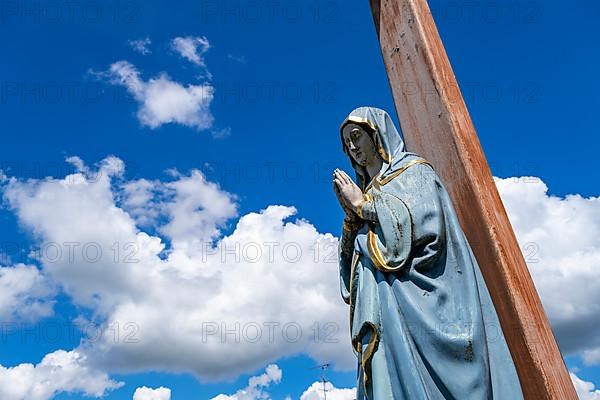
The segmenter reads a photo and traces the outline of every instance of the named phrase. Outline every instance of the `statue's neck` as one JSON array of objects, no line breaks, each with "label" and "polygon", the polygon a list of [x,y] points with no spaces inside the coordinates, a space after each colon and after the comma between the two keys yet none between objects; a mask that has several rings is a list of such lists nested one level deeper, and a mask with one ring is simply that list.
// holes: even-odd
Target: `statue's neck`
[{"label": "statue's neck", "polygon": [[369,176],[369,181],[379,173],[381,169],[383,164],[381,159],[377,157],[373,162],[366,165],[366,169]]}]

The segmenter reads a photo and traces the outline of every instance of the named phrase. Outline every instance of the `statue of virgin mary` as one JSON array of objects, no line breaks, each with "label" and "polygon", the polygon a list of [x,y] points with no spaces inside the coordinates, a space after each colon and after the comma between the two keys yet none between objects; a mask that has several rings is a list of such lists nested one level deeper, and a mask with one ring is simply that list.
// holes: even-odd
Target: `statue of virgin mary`
[{"label": "statue of virgin mary", "polygon": [[424,399],[485,400],[518,400],[523,398],[520,383],[493,304],[479,267],[461,227],[450,199],[441,181],[429,163],[418,155],[405,151],[403,140],[386,111],[371,107],[360,107],[351,112],[341,125],[341,136],[344,149],[355,171],[356,183],[342,170],[334,170],[334,190],[346,215],[340,245],[340,272],[341,294],[350,309],[351,342],[358,359],[357,400],[420,400]]}]

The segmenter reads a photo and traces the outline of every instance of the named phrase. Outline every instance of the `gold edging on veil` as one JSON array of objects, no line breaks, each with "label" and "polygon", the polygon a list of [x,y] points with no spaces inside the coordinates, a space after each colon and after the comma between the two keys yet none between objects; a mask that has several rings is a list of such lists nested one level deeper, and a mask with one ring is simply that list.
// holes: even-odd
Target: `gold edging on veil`
[{"label": "gold edging on veil", "polygon": [[[356,265],[357,265],[361,254],[355,251],[353,259],[351,264],[350,279],[350,285],[349,289],[350,297],[350,332],[352,332],[353,322],[354,308],[355,310],[354,304],[352,300],[353,290],[353,283]],[[358,352],[358,349],[354,346],[353,346],[357,352]]]},{"label": "gold edging on veil", "polygon": [[[370,322],[365,322],[370,326],[372,330],[371,337],[369,338],[369,342],[365,351],[362,355],[361,364],[363,369],[364,379],[364,384],[366,389],[369,378],[366,368],[366,364],[369,362],[373,355],[376,346],[379,340],[379,334],[375,325]],[[362,344],[363,343],[359,342],[360,348],[362,352]]]},{"label": "gold edging on veil", "polygon": [[[369,228],[367,236],[367,247],[371,257],[370,257],[375,267],[383,272],[396,272],[402,269],[408,260],[408,258],[404,260],[401,264],[395,267],[391,267],[387,264],[383,255],[377,243],[378,236],[374,231],[372,224],[369,224]],[[408,212],[409,222],[410,220],[411,234],[414,232],[413,220],[407,205],[401,198],[391,193],[385,192],[389,195],[394,197],[404,205]],[[398,173],[394,173],[394,177],[397,176],[408,168],[413,165],[425,163],[425,164],[432,165],[422,159],[419,159],[409,163],[404,167],[397,171]],[[364,195],[373,200],[371,192]],[[391,179],[383,183],[384,184],[388,183]],[[412,237],[411,242],[412,244]]]},{"label": "gold edging on veil", "polygon": [[[405,264],[409,258],[407,258],[399,265],[395,267],[391,267],[386,263],[384,258],[377,244],[377,235],[370,226],[369,228],[367,239],[367,246],[373,262],[374,266],[378,269],[383,272],[396,272],[404,268]],[[411,234],[413,231],[412,216],[409,214],[411,230]],[[401,199],[396,196],[395,197],[399,200],[403,202]]]},{"label": "gold edging on veil", "polygon": [[[354,350],[361,355],[361,363],[363,370],[365,386],[368,381],[368,375],[366,371],[366,364],[372,357],[377,343],[379,339],[379,334],[375,325],[370,322],[366,322],[372,330],[371,336],[364,353],[363,354],[362,343],[360,340],[351,343]],[[350,331],[352,334],[353,324],[353,317],[354,305],[352,301],[353,281],[356,267],[359,261],[360,253],[356,252],[355,251],[353,260],[351,264],[350,285]]]},{"label": "gold edging on veil", "polygon": [[356,208],[356,213],[360,218],[364,220],[364,218],[362,214],[362,209],[365,203],[372,201],[373,199],[372,195],[369,193],[365,193],[364,195],[363,193],[363,198],[359,204]]},{"label": "gold edging on veil", "polygon": [[372,122],[366,118],[351,115],[346,118],[340,127],[340,133],[344,134],[343,133],[343,129],[346,125],[350,123],[354,123],[361,126],[365,126],[370,129],[373,134],[372,138],[375,145],[379,154],[383,160],[390,164],[392,160],[391,154],[388,154],[382,146],[377,134],[378,130],[376,126]]},{"label": "gold edging on veil", "polygon": [[386,177],[382,179],[379,175],[373,178],[369,184],[364,188],[363,193],[367,192],[373,187],[379,189],[380,187],[385,185],[408,169],[412,166],[420,164],[424,164],[429,165],[433,170],[433,165],[424,159],[414,159],[409,162],[405,165]]},{"label": "gold edging on veil", "polygon": [[355,123],[361,125],[366,125],[374,132],[378,131],[377,130],[376,126],[369,120],[367,118],[350,115],[344,121],[341,125],[340,128],[340,132],[342,132],[344,127],[349,123]]},{"label": "gold edging on veil", "polygon": [[376,240],[377,239],[376,235],[371,228],[369,228],[368,237],[367,243],[369,252],[372,257],[371,257],[374,264],[379,270],[386,271],[392,271],[394,270],[387,265],[377,245]]},{"label": "gold edging on veil", "polygon": [[414,165],[423,164],[429,165],[432,169],[433,167],[429,162],[424,159],[414,159],[409,162],[404,166],[384,178],[376,177],[378,178],[376,178],[380,186],[383,186],[388,183],[407,169]]}]

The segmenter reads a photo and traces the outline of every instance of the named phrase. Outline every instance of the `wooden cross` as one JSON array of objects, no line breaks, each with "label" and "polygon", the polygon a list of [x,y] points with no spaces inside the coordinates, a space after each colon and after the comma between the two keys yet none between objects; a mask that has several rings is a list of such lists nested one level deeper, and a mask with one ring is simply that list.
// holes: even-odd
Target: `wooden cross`
[{"label": "wooden cross", "polygon": [[373,16],[388,77],[407,148],[422,156],[433,164],[451,196],[463,229],[470,243],[491,294],[527,400],[553,399],[576,400],[577,396],[503,205],[451,67],[426,0],[370,0]]}]

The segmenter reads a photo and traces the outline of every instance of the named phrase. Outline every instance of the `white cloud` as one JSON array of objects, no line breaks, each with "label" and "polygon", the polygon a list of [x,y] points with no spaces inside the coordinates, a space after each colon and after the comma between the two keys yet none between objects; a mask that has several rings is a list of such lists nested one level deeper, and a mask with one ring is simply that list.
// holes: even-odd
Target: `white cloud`
[{"label": "white cloud", "polygon": [[583,359],[586,364],[590,365],[594,365],[599,363],[600,361],[600,347],[599,348],[596,344],[596,347],[592,349],[587,349],[583,351],[582,356]]},{"label": "white cloud", "polygon": [[172,40],[171,45],[173,50],[189,61],[198,66],[204,67],[205,63],[202,56],[209,50],[210,44],[207,38],[203,36],[194,37],[192,36],[187,36],[185,37],[177,37]]},{"label": "white cloud", "polygon": [[600,390],[596,389],[594,384],[590,382],[585,381],[579,378],[578,376],[571,372],[570,376],[574,385],[579,398],[579,400],[600,400]]},{"label": "white cloud", "polygon": [[151,181],[144,179],[126,182],[122,187],[123,191],[122,206],[136,222],[140,227],[149,227],[153,225],[164,211],[160,209],[160,205],[153,201],[156,195],[157,197],[156,188],[161,187],[160,182],[156,181]]},{"label": "white cloud", "polygon": [[548,195],[548,188],[539,178],[523,177],[497,180],[497,185],[543,304],[563,353],[571,354],[583,352],[584,361],[596,364],[600,359],[600,288],[600,202],[600,198],[596,197],[585,198],[579,195],[569,195],[562,197]]},{"label": "white cloud", "polygon": [[[306,354],[318,361],[336,362],[339,368],[355,368],[355,359],[349,343],[347,307],[340,298],[336,257],[337,239],[331,235],[319,233],[307,220],[289,220],[297,211],[292,207],[271,205],[259,212],[238,216],[235,197],[207,180],[201,172],[194,170],[187,174],[174,173],[168,181],[126,181],[121,174],[102,172],[111,164],[119,164],[113,158],[111,163],[103,162],[96,172],[82,164],[81,171],[61,179],[12,180],[5,186],[4,196],[25,228],[33,232],[41,243],[78,243],[70,260],[65,254],[57,263],[41,259],[44,271],[66,291],[76,305],[92,308],[99,324],[121,327],[121,340],[116,342],[107,337],[78,349],[107,371],[138,371],[155,370],[188,371],[207,379],[237,376],[285,356]],[[86,243],[100,249],[101,259],[92,261],[83,251]],[[153,227],[154,233],[142,230],[140,221]],[[139,211],[145,201],[153,212]],[[129,333],[134,341],[124,340]],[[88,172],[94,180],[85,179]]]},{"label": "white cloud", "polygon": [[123,86],[139,104],[137,117],[141,124],[154,129],[166,124],[174,123],[179,124],[200,130],[211,129],[214,119],[209,108],[214,96],[214,88],[208,83],[197,85],[192,84],[184,85],[172,80],[164,71],[156,77],[145,81],[140,77],[140,73],[133,64],[126,61],[119,61],[111,64],[108,74],[113,84]]},{"label": "white cloud", "polygon": [[227,55],[228,59],[238,62],[242,64],[247,64],[247,60],[245,56],[244,55],[240,56],[236,56],[231,54],[229,54]]},{"label": "white cloud", "polygon": [[58,350],[45,356],[39,364],[21,364],[17,366],[8,368],[0,365],[0,399],[5,400],[47,400],[62,392],[75,393],[82,393],[88,396],[101,397],[107,391],[119,388],[123,384],[111,380],[106,374],[92,368],[88,364],[85,356],[76,351],[67,352],[62,350]]},{"label": "white cloud", "polygon": [[0,317],[6,324],[10,320],[21,320],[34,321],[53,314],[53,306],[54,302],[52,299],[54,292],[53,288],[46,278],[35,266],[22,264],[18,264],[12,267],[0,267]]},{"label": "white cloud", "polygon": [[[271,205],[260,211],[238,216],[236,199],[195,169],[186,174],[175,172],[166,180],[125,180],[123,161],[110,156],[95,170],[84,165],[81,159],[70,158],[80,171],[61,179],[8,179],[3,186],[4,196],[23,226],[34,233],[40,244],[78,242],[73,259],[51,263],[41,258],[43,272],[61,285],[76,305],[90,307],[101,325],[119,324],[125,337],[133,328],[135,342],[104,340],[77,349],[108,371],[141,371],[154,370],[189,371],[204,379],[232,378],[289,355],[306,354],[318,361],[333,361],[343,368],[355,368],[355,359],[349,345],[347,308],[340,299],[336,258],[337,238],[318,232],[313,225],[302,219],[290,220],[297,213],[294,207]],[[548,195],[544,182],[510,179],[496,182],[563,352],[583,354],[589,364],[599,360],[600,336],[600,282],[597,278],[600,261],[600,199],[572,195],[562,198]],[[86,243],[97,243],[105,257],[96,263],[86,260],[81,250]],[[297,342],[292,340],[298,326],[302,330]],[[333,343],[323,343],[334,328]],[[315,242],[320,252],[315,263]],[[316,325],[320,333],[314,338]]]},{"label": "white cloud", "polygon": [[177,180],[164,185],[166,189],[172,193],[172,199],[164,203],[165,210],[171,220],[161,228],[162,232],[177,245],[182,245],[208,242],[214,239],[219,233],[219,228],[228,220],[237,216],[237,206],[234,202],[235,198],[232,194],[222,191],[217,184],[207,181],[204,175],[199,171],[195,170],[188,176],[179,175]]},{"label": "white cloud", "polygon": [[[4,187],[4,196],[10,205],[15,208],[20,223],[29,228],[40,241],[38,246],[42,249],[40,261],[46,273],[64,288],[78,304],[104,309],[109,308],[123,296],[135,295],[134,291],[127,295],[127,291],[135,289],[135,283],[130,281],[130,277],[115,264],[108,261],[111,257],[111,251],[108,247],[117,242],[121,247],[130,242],[136,243],[151,239],[141,234],[138,236],[133,221],[129,215],[115,205],[115,199],[111,190],[111,180],[114,175],[105,162],[95,175],[87,177],[81,172],[71,174],[62,179],[33,180],[21,181],[13,179]],[[100,244],[105,245],[102,249],[104,262],[88,262],[95,258],[94,249]]]},{"label": "white cloud", "polygon": [[150,46],[152,42],[150,38],[146,36],[146,38],[139,39],[127,41],[132,49],[137,52],[143,55],[146,55],[151,53],[151,51],[149,47]]},{"label": "white cloud", "polygon": [[68,156],[70,157],[66,157],[65,162],[69,163],[75,167],[76,171],[80,172],[84,172],[85,170],[85,165],[83,161],[80,157],[76,156]]},{"label": "white cloud", "polygon": [[149,388],[144,386],[144,387],[137,388],[133,396],[133,400],[171,400],[171,391],[169,388],[161,387],[154,389]]},{"label": "white cloud", "polygon": [[222,139],[230,136],[232,131],[231,127],[227,127],[225,128],[224,128],[212,131],[212,136],[216,139]]},{"label": "white cloud", "polygon": [[249,379],[247,387],[238,391],[232,395],[221,394],[211,399],[212,400],[248,400],[271,399],[266,390],[272,383],[278,384],[281,380],[282,376],[282,372],[278,366],[274,364],[269,364],[262,375],[254,376]]},{"label": "white cloud", "polygon": [[323,400],[326,398],[329,400],[354,400],[356,397],[356,388],[337,388],[330,382],[326,382],[325,385],[321,382],[317,381],[312,384],[308,389],[304,391],[299,400]]}]

